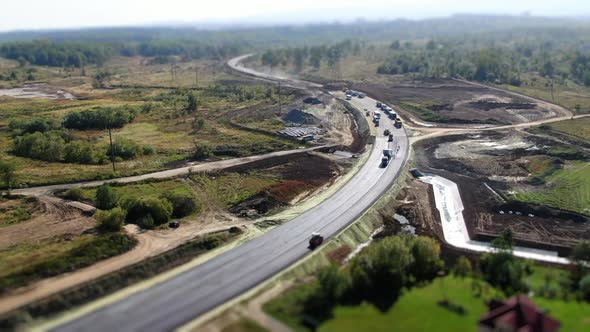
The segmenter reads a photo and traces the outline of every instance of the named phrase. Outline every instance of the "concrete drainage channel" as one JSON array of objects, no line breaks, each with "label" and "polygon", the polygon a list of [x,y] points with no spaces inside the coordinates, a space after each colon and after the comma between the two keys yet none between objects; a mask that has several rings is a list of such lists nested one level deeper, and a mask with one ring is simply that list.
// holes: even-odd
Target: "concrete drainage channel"
[{"label": "concrete drainage channel", "polygon": [[[475,241],[470,239],[463,216],[463,205],[459,191],[456,183],[437,175],[428,175],[420,177],[420,180],[433,186],[436,207],[440,213],[442,226],[444,237],[446,242],[455,247],[478,252],[489,252],[494,251],[489,242]],[[518,246],[513,248],[513,254],[518,257],[553,263],[564,264],[568,264],[569,260],[563,257],[559,257],[557,252],[553,251],[523,247]]]}]

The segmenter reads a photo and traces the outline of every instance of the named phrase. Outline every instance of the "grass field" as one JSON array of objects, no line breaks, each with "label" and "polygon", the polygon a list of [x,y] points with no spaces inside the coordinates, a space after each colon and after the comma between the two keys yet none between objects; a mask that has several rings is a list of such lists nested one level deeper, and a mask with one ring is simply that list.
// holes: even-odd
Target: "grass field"
[{"label": "grass field", "polygon": [[565,84],[560,84],[557,82],[553,82],[554,85],[553,94],[551,92],[550,85],[550,81],[540,76],[527,74],[522,77],[530,84],[528,85],[521,85],[520,87],[509,85],[502,85],[501,87],[506,89],[555,103],[565,107],[575,112],[576,105],[580,105],[580,113],[586,113],[590,112],[590,89],[579,85],[572,81],[567,80]]},{"label": "grass field", "polygon": [[590,117],[584,117],[578,119],[561,121],[552,123],[547,126],[553,131],[563,133],[577,137],[590,142]]},{"label": "grass field", "polygon": [[236,322],[229,325],[224,328],[221,332],[267,332],[268,330],[264,328],[254,321],[246,318],[242,318]]},{"label": "grass field", "polygon": [[98,235],[88,234],[74,237],[66,236],[58,237],[33,244],[27,243],[20,244],[0,251],[0,294],[4,290],[19,287],[40,279],[60,274],[90,265],[100,260],[120,254],[131,249],[136,244],[135,240],[126,235],[117,233]]},{"label": "grass field", "polygon": [[26,198],[8,199],[0,198],[0,228],[12,225],[30,220],[38,205],[36,203],[36,199],[32,198]]},{"label": "grass field", "polygon": [[[238,151],[240,156],[244,156],[279,150],[296,148],[297,144],[276,136],[260,134],[232,127],[227,121],[241,109],[247,109],[252,112],[271,107],[278,102],[272,87],[228,73],[223,70],[223,63],[218,61],[198,60],[177,64],[176,75],[172,80],[170,65],[152,65],[142,58],[115,57],[103,67],[112,74],[107,80],[106,85],[121,87],[116,89],[92,89],[90,82],[98,69],[92,66],[86,67],[86,76],[82,77],[79,70],[67,70],[37,66],[28,66],[51,86],[68,91],[81,98],[76,100],[23,99],[0,97],[0,159],[13,161],[17,168],[17,183],[21,186],[28,186],[91,180],[147,173],[169,168],[171,163],[190,158],[197,142],[227,150]],[[58,124],[69,112],[87,110],[98,106],[103,107],[132,108],[138,113],[133,122],[113,131],[113,137],[130,139],[141,147],[148,146],[156,150],[154,155],[146,155],[119,162],[116,175],[108,165],[49,162],[18,157],[11,153],[15,134],[8,126],[12,120],[30,120],[38,117],[55,119]],[[94,151],[106,150],[108,135],[106,130],[69,130],[68,135],[75,140],[82,140],[91,144]],[[191,114],[184,111],[187,92],[177,88],[190,88],[189,92],[196,95],[198,110]],[[266,117],[273,132],[280,127],[276,117]],[[14,62],[2,60],[0,70],[9,70]],[[282,102],[287,102],[293,97],[286,91]],[[201,125],[195,126],[198,120],[203,120]],[[222,157],[233,157],[234,155],[218,155]],[[14,82],[20,86],[27,82]]]},{"label": "grass field", "polygon": [[[471,279],[460,279],[453,277],[446,277],[436,280],[428,286],[414,289],[404,294],[388,312],[384,313],[379,312],[375,307],[366,304],[356,307],[340,307],[335,310],[334,318],[321,326],[319,331],[326,332],[337,331],[341,332],[354,331],[476,331],[478,318],[488,311],[484,301],[481,297],[475,297],[471,289]],[[561,331],[587,331],[590,327],[590,304],[533,297],[533,301],[541,308],[547,310],[552,317],[561,321],[562,325]],[[461,315],[439,306],[436,302],[444,298],[444,292],[454,304],[462,305],[467,311],[466,315]],[[493,297],[495,292],[491,287],[485,297]]]},{"label": "grass field", "polygon": [[529,191],[523,191],[519,192],[514,195],[517,200],[560,208],[590,215],[590,163],[578,161],[567,164],[563,169],[555,171],[545,179],[546,183],[540,188]]}]

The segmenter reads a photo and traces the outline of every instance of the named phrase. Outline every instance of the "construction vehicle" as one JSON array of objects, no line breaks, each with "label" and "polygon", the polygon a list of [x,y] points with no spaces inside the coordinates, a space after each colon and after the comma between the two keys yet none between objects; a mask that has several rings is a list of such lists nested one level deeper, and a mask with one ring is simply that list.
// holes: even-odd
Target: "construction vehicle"
[{"label": "construction vehicle", "polygon": [[397,118],[396,118],[394,123],[394,127],[399,129],[400,128],[402,127],[402,123],[401,119]]},{"label": "construction vehicle", "polygon": [[309,241],[309,248],[312,250],[316,248],[323,243],[324,237],[318,232],[313,232]]}]

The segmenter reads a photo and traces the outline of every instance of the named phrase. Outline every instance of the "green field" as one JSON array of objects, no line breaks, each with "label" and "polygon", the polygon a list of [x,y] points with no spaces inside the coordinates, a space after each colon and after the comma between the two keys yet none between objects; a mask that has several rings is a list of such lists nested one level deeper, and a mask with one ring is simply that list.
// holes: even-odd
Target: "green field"
[{"label": "green field", "polygon": [[540,188],[529,191],[522,191],[515,194],[517,200],[569,210],[585,214],[590,215],[590,163],[578,161],[567,165],[562,169],[556,171],[550,175],[545,180],[545,184]]},{"label": "green field", "polygon": [[577,118],[579,119],[568,120],[552,123],[547,125],[550,129],[550,130],[575,136],[585,140],[590,141],[590,117]]},{"label": "green field", "polygon": [[[474,296],[471,286],[471,279],[460,279],[453,277],[446,277],[442,279],[438,279],[426,287],[413,289],[402,296],[387,313],[380,313],[375,307],[365,304],[355,307],[339,307],[335,310],[334,318],[323,324],[319,330],[323,332],[370,331],[477,331],[477,321],[482,314],[486,313],[487,309],[482,298]],[[572,301],[552,300],[533,296],[533,301],[541,308],[547,310],[552,317],[561,321],[562,325],[561,331],[587,331],[590,327],[590,304]],[[464,315],[460,315],[438,305],[437,301],[443,299],[446,292],[449,301],[464,307],[468,312]],[[494,296],[494,290],[490,288],[484,297]]]},{"label": "green field", "polygon": [[17,288],[38,280],[68,272],[90,265],[98,261],[126,252],[135,246],[136,240],[124,234],[118,233],[96,235],[66,236],[57,237],[32,244],[28,243],[19,244],[0,251],[0,293],[7,289]]}]

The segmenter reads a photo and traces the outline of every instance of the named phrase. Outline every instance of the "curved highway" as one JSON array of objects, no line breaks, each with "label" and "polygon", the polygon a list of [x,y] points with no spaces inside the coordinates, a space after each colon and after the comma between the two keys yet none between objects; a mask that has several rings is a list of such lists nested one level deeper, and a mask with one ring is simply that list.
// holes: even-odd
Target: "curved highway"
[{"label": "curved highway", "polygon": [[[383,119],[368,160],[354,176],[334,194],[320,204],[288,222],[255,239],[217,256],[206,262],[151,287],[140,291],[54,328],[55,331],[169,331],[186,323],[257,285],[288,267],[308,254],[308,240],[312,232],[319,231],[328,239],[359,218],[389,188],[399,174],[408,157],[409,143],[404,129],[394,129],[390,119]],[[388,147],[387,139],[381,134],[384,129],[391,129],[395,137],[395,157],[386,168],[379,168],[383,150]],[[375,110],[375,100],[367,97],[363,99],[354,98],[351,102],[356,108]],[[241,58],[231,60],[228,64],[237,71],[246,71],[250,76],[259,74],[239,65]],[[283,81],[287,85],[318,88],[316,84],[300,81]],[[272,78],[264,74],[265,79]]]}]

